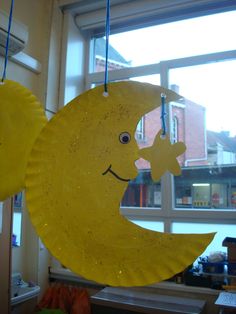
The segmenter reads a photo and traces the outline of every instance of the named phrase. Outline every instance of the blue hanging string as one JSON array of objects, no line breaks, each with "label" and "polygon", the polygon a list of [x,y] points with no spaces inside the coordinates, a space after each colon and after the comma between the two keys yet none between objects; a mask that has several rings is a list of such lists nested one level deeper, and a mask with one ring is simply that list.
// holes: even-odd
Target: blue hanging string
[{"label": "blue hanging string", "polygon": [[166,95],[163,93],[161,93],[161,114],[162,130],[162,136],[165,136],[166,134],[166,114],[165,105]]},{"label": "blue hanging string", "polygon": [[10,10],[8,26],[7,38],[6,42],[5,57],[3,72],[2,78],[1,81],[3,83],[6,77],[7,64],[8,60],[9,41],[10,37],[10,31],[12,22],[13,8],[14,4],[14,0],[11,1],[11,6]]},{"label": "blue hanging string", "polygon": [[108,62],[109,44],[110,26],[110,0],[107,0],[106,11],[106,22],[105,31],[106,43],[105,60],[105,70],[104,87],[104,92],[106,96],[108,93],[108,86],[107,88],[108,80]]}]

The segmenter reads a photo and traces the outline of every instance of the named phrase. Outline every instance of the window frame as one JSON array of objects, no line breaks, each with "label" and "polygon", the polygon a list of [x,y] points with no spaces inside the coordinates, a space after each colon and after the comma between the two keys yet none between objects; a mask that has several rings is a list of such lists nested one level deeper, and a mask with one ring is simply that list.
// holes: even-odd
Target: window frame
[{"label": "window frame", "polygon": [[[89,89],[92,84],[102,84],[104,81],[104,72],[90,73],[93,64],[93,59],[94,39],[91,38],[95,34],[97,37],[96,29],[87,31],[83,31],[75,21],[75,16],[79,18],[80,3],[74,4],[72,9],[69,4],[71,0],[60,0],[59,6],[64,12],[63,26],[62,57],[62,64],[60,73],[60,83],[61,85],[59,99],[59,107],[61,107],[71,99],[85,90]],[[165,221],[164,232],[171,232],[171,225],[172,221],[205,221],[220,223],[232,223],[236,224],[235,212],[232,210],[192,210],[182,208],[174,209],[175,202],[174,195],[174,182],[172,174],[166,173],[161,180],[162,204],[162,210],[147,208],[141,209],[121,208],[121,213],[128,217],[142,220],[148,219]],[[161,78],[161,84],[164,88],[169,86],[168,74],[171,69],[197,65],[219,61],[236,59],[236,50],[227,51],[163,61],[158,63],[141,66],[118,69],[109,72],[109,81],[122,80],[133,77],[145,76],[155,74],[159,74]],[[226,7],[224,0],[217,9],[210,6],[214,1],[207,1],[204,13],[195,8],[194,13],[183,17],[183,15],[169,17],[168,21],[161,20],[159,24],[188,18],[234,10],[236,5]],[[70,76],[68,69],[68,63],[73,61],[78,62],[78,56],[70,46],[69,43],[76,41],[79,47],[78,52],[81,57],[80,62],[82,67],[78,71],[77,75]],[[73,93],[67,96],[67,88],[73,86]],[[88,11],[96,13],[96,9],[92,3]],[[136,23],[135,28],[143,27],[142,23]],[[112,33],[118,32],[114,25]],[[126,30],[130,30],[134,28],[128,26]],[[191,7],[191,1],[188,2],[189,8]],[[170,105],[166,108],[169,112]],[[171,122],[169,119],[168,123],[170,127]]]},{"label": "window frame", "polygon": [[[159,221],[164,223],[164,232],[171,232],[171,225],[175,222],[185,222],[227,224],[236,224],[235,210],[227,209],[221,209],[213,210],[199,208],[190,209],[180,208],[176,209],[175,207],[174,188],[174,179],[173,175],[169,173],[165,173],[161,180],[161,186],[162,204],[161,209],[151,208],[143,208],[121,207],[120,210],[121,214],[131,220]],[[128,68],[109,71],[109,81],[122,80],[126,80],[135,77],[144,76],[154,74],[159,74],[161,79],[161,86],[168,88],[169,86],[169,70],[177,68],[181,68],[200,65],[214,62],[218,62],[230,60],[236,60],[236,50],[235,50],[214,53],[162,61],[158,63]],[[86,76],[86,88],[90,88],[91,84],[99,84],[103,83],[105,73],[101,72],[94,73],[88,73]],[[169,128],[171,125],[171,117],[170,110],[171,106],[167,106],[167,115],[169,118],[167,122]]]}]

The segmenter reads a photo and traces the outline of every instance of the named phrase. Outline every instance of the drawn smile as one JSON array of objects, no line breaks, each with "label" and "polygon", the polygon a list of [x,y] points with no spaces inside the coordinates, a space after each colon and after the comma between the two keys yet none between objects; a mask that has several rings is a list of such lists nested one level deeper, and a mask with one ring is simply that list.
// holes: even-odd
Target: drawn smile
[{"label": "drawn smile", "polygon": [[128,182],[131,180],[129,179],[125,179],[116,174],[111,168],[112,166],[111,164],[104,173],[101,174],[104,175],[105,175],[109,172],[115,177],[120,180],[123,181]]}]

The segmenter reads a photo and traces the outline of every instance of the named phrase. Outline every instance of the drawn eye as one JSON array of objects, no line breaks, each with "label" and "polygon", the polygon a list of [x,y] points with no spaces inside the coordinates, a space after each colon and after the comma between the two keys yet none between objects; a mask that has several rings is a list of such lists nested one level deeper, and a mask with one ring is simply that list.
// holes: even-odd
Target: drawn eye
[{"label": "drawn eye", "polygon": [[131,138],[130,134],[127,132],[123,132],[119,135],[119,139],[122,144],[128,144],[130,142]]}]

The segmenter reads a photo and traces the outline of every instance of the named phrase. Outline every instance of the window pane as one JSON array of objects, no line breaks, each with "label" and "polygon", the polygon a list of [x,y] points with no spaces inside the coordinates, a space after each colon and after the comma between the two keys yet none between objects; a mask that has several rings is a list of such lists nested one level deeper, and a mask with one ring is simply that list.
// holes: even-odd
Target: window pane
[{"label": "window pane", "polygon": [[[179,93],[185,97],[181,102],[172,104],[171,110],[173,123],[173,119],[178,118],[178,140],[185,142],[187,149],[185,153],[180,159],[182,167],[182,172],[181,176],[175,178],[176,207],[219,209],[235,209],[236,205],[236,184],[235,180],[236,166],[236,138],[235,109],[236,97],[234,85],[234,74],[236,70],[236,60],[227,61],[175,69],[170,70],[170,84],[179,87]],[[175,138],[174,129],[172,125],[172,137]]]},{"label": "window pane", "polygon": [[14,201],[13,210],[14,208],[13,217],[13,224],[12,229],[13,227],[12,234],[12,245],[15,246],[20,246],[21,244],[21,236],[22,222],[22,218],[23,200],[23,193],[21,192],[17,193],[19,194],[14,195]]},{"label": "window pane", "polygon": [[[93,72],[101,72],[105,70],[105,59],[106,43],[105,38],[101,37],[103,38],[96,38],[94,42],[94,67]],[[119,53],[119,50],[115,49],[110,43],[109,47],[108,56],[108,69],[109,71],[124,68],[130,67],[131,63],[122,56],[123,55]]]},{"label": "window pane", "polygon": [[138,220],[132,220],[134,219],[130,220],[135,224],[136,224],[146,229],[149,229],[155,231],[164,232],[164,226],[163,222],[158,221],[154,221]]},{"label": "window pane", "polygon": [[175,233],[202,233],[217,232],[214,238],[214,239],[203,253],[202,255],[208,255],[212,252],[217,251],[227,252],[227,248],[222,246],[222,243],[226,236],[227,237],[236,237],[236,229],[234,225],[222,224],[217,224],[191,223],[175,222],[173,223],[172,224],[172,232]]},{"label": "window pane", "polygon": [[[145,207],[160,208],[161,204],[161,187],[160,183],[153,183],[150,174],[150,169],[145,170],[139,170],[139,174],[137,178],[129,183],[129,185],[125,193],[122,201],[121,206],[126,207],[138,207],[136,208]],[[142,166],[143,167],[146,165]]]},{"label": "window pane", "polygon": [[[236,28],[236,11],[232,11],[223,13],[189,19],[135,30],[111,35],[109,41],[110,45],[109,56],[109,69],[111,70],[119,68],[144,65],[156,63],[162,61],[215,52],[219,52],[225,50],[234,50],[236,47],[236,43],[229,34]],[[105,38],[100,38],[95,40],[95,61],[94,72],[103,70],[105,57]]]},{"label": "window pane", "polygon": [[12,232],[13,234],[12,245],[15,246],[20,246],[21,244],[21,233],[22,217],[22,213],[20,212],[14,212],[13,215],[13,228]]}]

